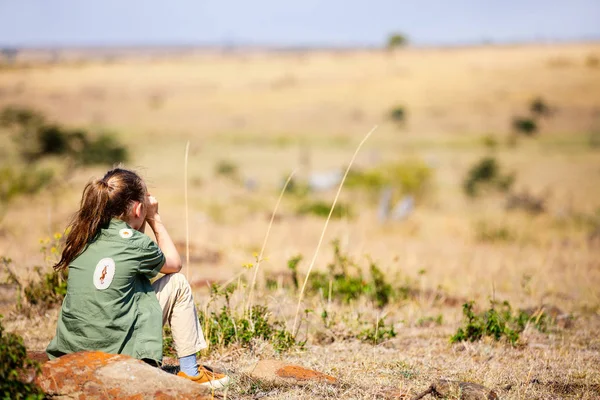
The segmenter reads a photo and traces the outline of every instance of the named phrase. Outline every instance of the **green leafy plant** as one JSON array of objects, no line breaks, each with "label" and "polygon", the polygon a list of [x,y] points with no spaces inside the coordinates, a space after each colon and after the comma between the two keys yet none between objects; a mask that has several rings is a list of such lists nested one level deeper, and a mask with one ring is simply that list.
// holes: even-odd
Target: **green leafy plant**
[{"label": "green leafy plant", "polygon": [[370,267],[370,271],[372,279],[372,283],[371,296],[374,301],[379,308],[383,307],[389,303],[393,295],[393,289],[392,285],[387,282],[383,273],[379,268],[376,263],[371,261]]},{"label": "green leafy plant", "polygon": [[464,341],[477,341],[484,337],[491,337],[497,341],[504,338],[513,346],[517,344],[521,334],[528,324],[532,321],[534,327],[542,332],[546,330],[548,318],[542,313],[532,317],[522,310],[514,314],[510,304],[506,301],[499,303],[492,301],[489,309],[477,314],[473,311],[474,305],[474,301],[464,303],[463,308],[464,326],[458,328],[457,332],[449,339],[452,343]]},{"label": "green leafy plant", "polygon": [[332,242],[333,252],[333,260],[328,266],[328,273],[315,271],[310,275],[308,283],[308,291],[311,293],[323,293],[329,295],[330,292],[332,298],[347,303],[365,296],[371,299],[377,307],[381,308],[388,304],[396,295],[395,289],[386,279],[384,274],[374,261],[370,261],[370,268],[371,280],[363,276],[361,267],[354,262],[350,257],[342,252],[339,241],[337,239]]},{"label": "green leafy plant", "polygon": [[382,341],[396,337],[397,333],[395,332],[393,324],[386,326],[384,318],[381,318],[371,327],[362,331],[358,334],[358,338],[363,341],[371,343],[376,345],[382,342]]},{"label": "green leafy plant", "polygon": [[226,348],[234,344],[243,347],[251,347],[253,339],[259,339],[270,342],[276,351],[283,352],[295,346],[300,346],[304,343],[297,342],[293,335],[286,329],[283,321],[274,319],[266,306],[260,305],[255,305],[249,310],[244,310],[240,312],[235,312],[230,303],[230,297],[235,289],[233,285],[222,288],[214,284],[211,289],[211,304],[220,298],[224,298],[225,304],[218,310],[199,310],[199,320],[204,329],[204,334],[212,349],[219,348]]},{"label": "green leafy plant", "polygon": [[[67,292],[68,269],[57,271],[53,269],[49,272],[43,272],[47,269],[37,266],[33,269],[36,273],[37,277],[26,284],[23,288],[24,295],[29,311],[35,310],[41,312],[57,306],[61,304]],[[59,233],[55,233],[53,237],[40,240],[41,246],[40,250],[44,255],[45,261],[50,264],[54,264],[58,259],[61,252],[63,235]]]},{"label": "green leafy plant", "polygon": [[37,385],[23,381],[21,378],[25,370],[33,370],[36,374],[40,372],[40,367],[38,363],[29,358],[21,337],[15,334],[6,332],[2,324],[2,315],[0,315],[0,396],[4,399],[44,399],[44,393]]},{"label": "green leafy plant", "polygon": [[297,255],[292,257],[287,261],[287,266],[288,268],[291,272],[292,276],[292,280],[295,290],[298,290],[299,288],[298,269],[298,265],[303,258],[304,257],[300,254]]}]

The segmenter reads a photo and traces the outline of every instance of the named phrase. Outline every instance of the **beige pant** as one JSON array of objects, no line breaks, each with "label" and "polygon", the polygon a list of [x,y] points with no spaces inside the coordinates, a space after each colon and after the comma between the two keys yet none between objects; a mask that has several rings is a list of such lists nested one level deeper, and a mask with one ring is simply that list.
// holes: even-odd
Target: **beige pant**
[{"label": "beige pant", "polygon": [[179,273],[176,273],[163,276],[152,283],[153,288],[155,292],[163,312],[163,325],[167,323],[170,325],[175,349],[179,358],[193,354],[207,347],[207,344],[200,326],[192,293],[189,283],[183,274]]}]

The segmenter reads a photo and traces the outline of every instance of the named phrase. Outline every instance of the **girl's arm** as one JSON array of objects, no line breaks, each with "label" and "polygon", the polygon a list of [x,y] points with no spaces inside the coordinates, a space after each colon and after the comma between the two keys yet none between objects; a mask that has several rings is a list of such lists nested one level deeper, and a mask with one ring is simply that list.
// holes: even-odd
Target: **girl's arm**
[{"label": "girl's arm", "polygon": [[159,272],[166,274],[176,273],[180,271],[182,267],[182,262],[179,254],[171,238],[158,213],[158,202],[154,197],[149,195],[148,198],[148,209],[146,217],[146,221],[154,233],[158,245],[165,257],[165,263]]}]

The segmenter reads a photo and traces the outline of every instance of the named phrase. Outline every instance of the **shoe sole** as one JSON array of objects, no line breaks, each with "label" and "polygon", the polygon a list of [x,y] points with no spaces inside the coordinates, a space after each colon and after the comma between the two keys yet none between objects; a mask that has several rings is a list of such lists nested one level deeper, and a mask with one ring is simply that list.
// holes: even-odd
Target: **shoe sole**
[{"label": "shoe sole", "polygon": [[199,383],[200,386],[210,387],[214,389],[222,389],[227,387],[230,383],[230,379],[227,375],[224,378],[218,379],[213,380],[202,383]]}]

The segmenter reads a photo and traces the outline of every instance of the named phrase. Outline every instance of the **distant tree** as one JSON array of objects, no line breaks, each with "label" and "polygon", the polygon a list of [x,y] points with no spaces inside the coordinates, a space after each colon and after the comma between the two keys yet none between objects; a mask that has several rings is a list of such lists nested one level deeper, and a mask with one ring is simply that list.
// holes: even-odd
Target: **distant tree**
[{"label": "distant tree", "polygon": [[394,49],[402,47],[408,44],[408,40],[406,36],[402,34],[398,33],[393,33],[388,37],[387,44],[387,48],[390,49]]},{"label": "distant tree", "polygon": [[4,48],[0,49],[0,52],[4,58],[8,63],[11,63],[15,60],[18,53],[18,49],[14,48],[12,48],[6,47],[8,48]]}]

